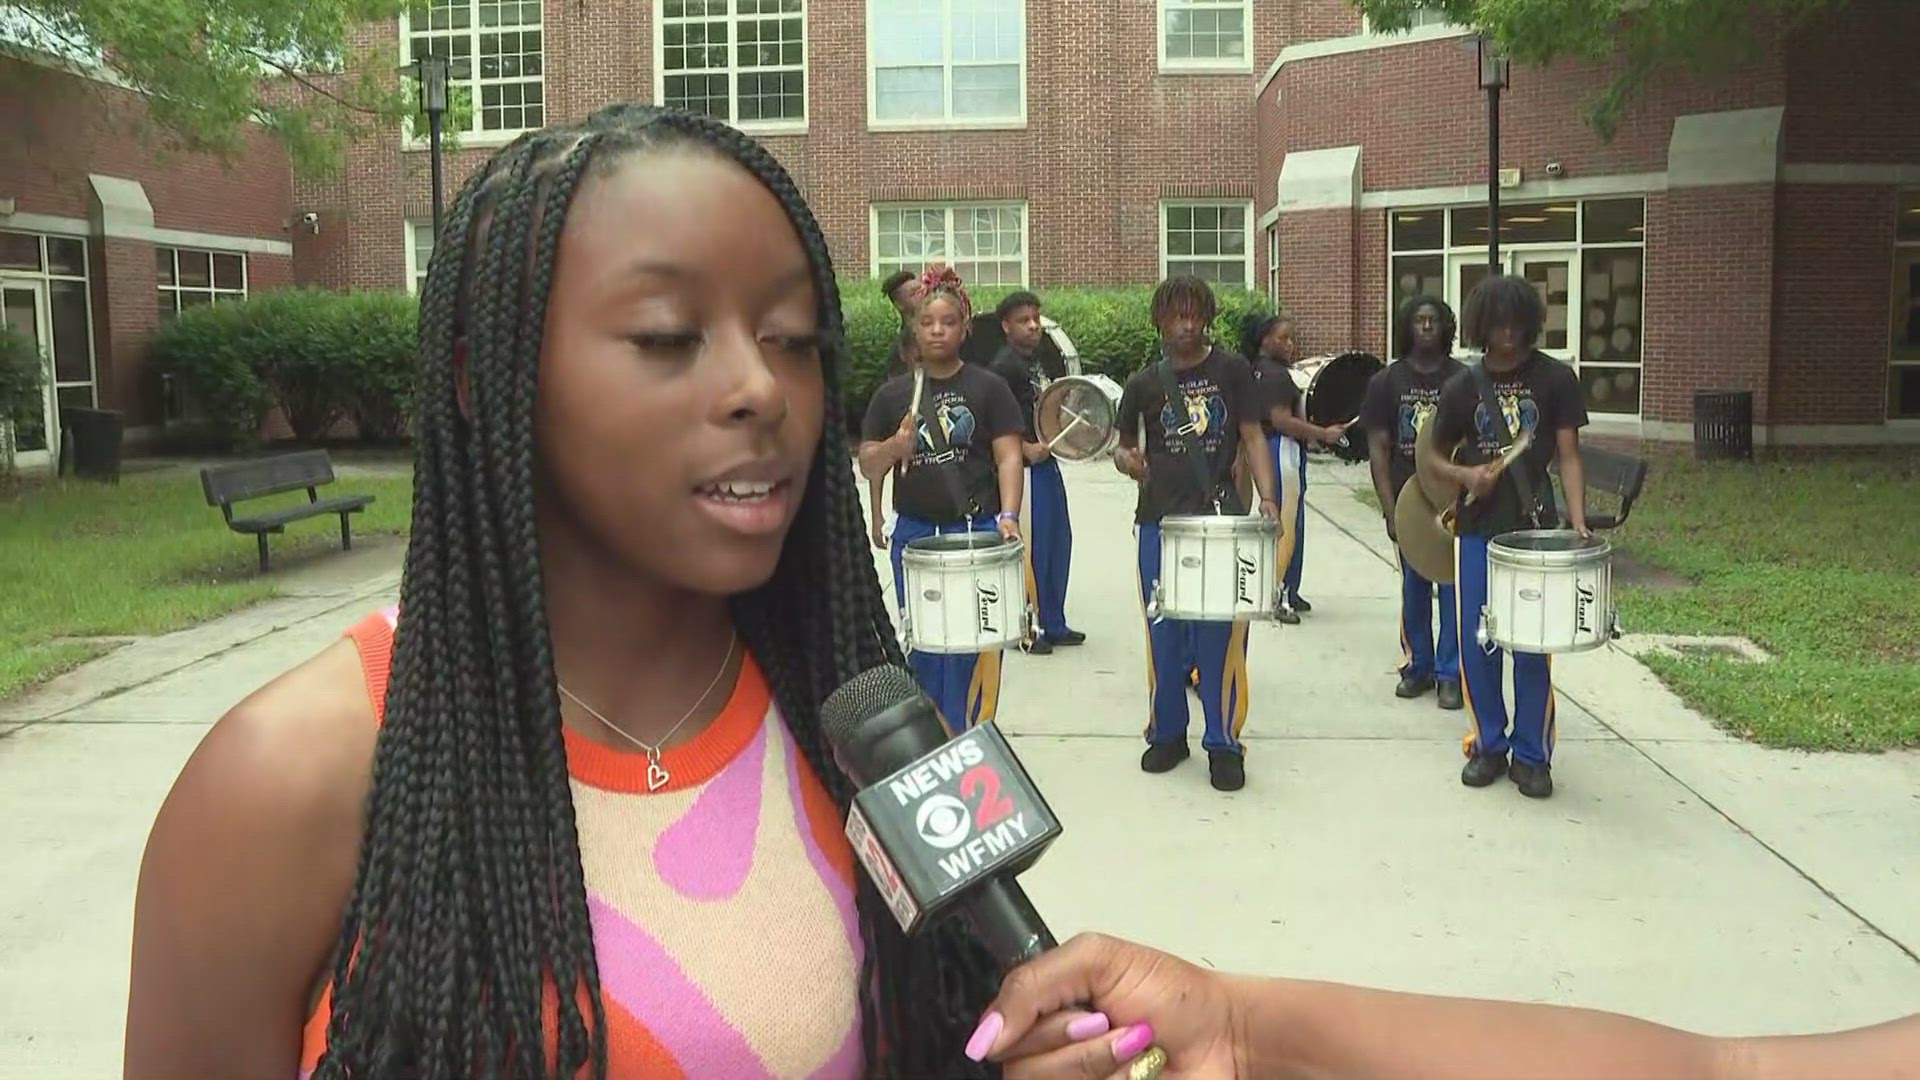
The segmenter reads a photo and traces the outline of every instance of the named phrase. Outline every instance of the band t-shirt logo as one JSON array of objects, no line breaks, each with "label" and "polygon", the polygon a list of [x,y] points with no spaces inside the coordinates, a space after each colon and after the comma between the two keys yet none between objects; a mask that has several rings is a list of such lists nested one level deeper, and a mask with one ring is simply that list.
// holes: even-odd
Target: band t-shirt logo
[{"label": "band t-shirt logo", "polygon": [[[1123,444],[1132,445],[1144,425],[1149,476],[1141,490],[1136,512],[1136,523],[1154,524],[1167,515],[1245,514],[1246,510],[1230,479],[1240,445],[1240,424],[1259,420],[1260,407],[1249,364],[1238,355],[1215,348],[1201,363],[1176,374],[1178,393],[1169,399],[1165,361],[1153,362],[1130,378],[1122,394],[1118,422]],[[1189,444],[1196,446],[1201,456],[1201,469],[1211,490],[1205,490],[1188,455]]]},{"label": "band t-shirt logo", "polygon": [[1360,424],[1364,430],[1390,432],[1394,443],[1389,470],[1392,487],[1396,495],[1415,471],[1415,447],[1418,436],[1436,413],[1442,389],[1450,378],[1465,367],[1457,360],[1448,356],[1432,374],[1422,373],[1403,358],[1374,374],[1368,384],[1360,415]]},{"label": "band t-shirt logo", "polygon": [[[1537,350],[1515,370],[1492,378],[1499,419],[1490,414],[1482,401],[1477,366],[1465,368],[1444,385],[1435,415],[1435,442],[1445,450],[1472,436],[1455,458],[1464,465],[1491,461],[1509,441],[1500,430],[1502,420],[1515,440],[1524,432],[1533,436],[1530,447],[1508,470],[1524,470],[1535,498],[1540,527],[1551,527],[1557,520],[1549,469],[1557,453],[1557,432],[1586,426],[1588,418],[1581,386],[1571,366]],[[1460,530],[1487,536],[1533,526],[1513,479],[1503,476],[1493,499],[1464,509],[1460,516]]]},{"label": "band t-shirt logo", "polygon": [[[894,503],[897,513],[940,524],[996,515],[1001,507],[992,443],[995,438],[1022,431],[1018,408],[1006,382],[983,367],[964,364],[948,379],[925,378],[919,414],[915,418],[915,449],[905,471],[896,478]],[[909,373],[887,381],[874,395],[862,424],[862,437],[869,441],[886,440],[896,433],[913,402],[913,375]]]}]

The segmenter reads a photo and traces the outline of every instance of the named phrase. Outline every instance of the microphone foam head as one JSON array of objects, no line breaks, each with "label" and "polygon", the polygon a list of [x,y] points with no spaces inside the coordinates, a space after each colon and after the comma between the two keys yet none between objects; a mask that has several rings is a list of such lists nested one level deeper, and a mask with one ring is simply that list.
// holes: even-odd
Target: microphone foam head
[{"label": "microphone foam head", "polygon": [[920,694],[918,685],[908,670],[896,664],[883,664],[864,671],[835,690],[822,705],[820,714],[823,731],[836,753],[843,753],[866,722],[883,711]]}]

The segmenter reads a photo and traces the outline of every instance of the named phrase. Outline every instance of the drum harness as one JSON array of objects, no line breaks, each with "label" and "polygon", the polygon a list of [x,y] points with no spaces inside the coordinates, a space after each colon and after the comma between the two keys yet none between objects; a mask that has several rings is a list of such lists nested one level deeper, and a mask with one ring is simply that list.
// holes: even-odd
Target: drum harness
[{"label": "drum harness", "polygon": [[[1473,381],[1480,395],[1482,407],[1487,411],[1502,449],[1513,444],[1515,437],[1498,402],[1491,375],[1485,367],[1484,360],[1472,366]],[[1514,461],[1515,467],[1504,470],[1516,486],[1528,524],[1537,529],[1541,527],[1541,508],[1527,473],[1525,461]],[[1491,654],[1501,647],[1489,638],[1480,644],[1484,652]],[[1485,607],[1483,602],[1482,616],[1484,629]]]}]

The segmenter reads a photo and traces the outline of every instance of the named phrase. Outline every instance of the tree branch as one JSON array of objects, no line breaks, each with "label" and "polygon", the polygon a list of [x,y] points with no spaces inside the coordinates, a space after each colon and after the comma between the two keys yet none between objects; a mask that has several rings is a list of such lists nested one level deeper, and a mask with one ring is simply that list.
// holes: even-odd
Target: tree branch
[{"label": "tree branch", "polygon": [[262,63],[273,68],[289,79],[310,91],[333,101],[345,108],[365,115],[385,116],[384,111],[354,102],[316,83],[297,70],[249,46],[243,50]]}]

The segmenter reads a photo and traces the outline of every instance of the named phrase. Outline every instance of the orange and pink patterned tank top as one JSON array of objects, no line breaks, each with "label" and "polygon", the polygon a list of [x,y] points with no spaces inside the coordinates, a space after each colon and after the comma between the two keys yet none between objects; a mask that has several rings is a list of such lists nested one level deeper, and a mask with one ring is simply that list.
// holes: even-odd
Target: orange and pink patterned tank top
[{"label": "orange and pink patterned tank top", "polygon": [[[863,1068],[857,993],[862,952],[853,899],[853,861],[834,805],[792,741],[760,669],[749,654],[723,712],[697,738],[662,755],[672,779],[656,792],[646,789],[646,756],[614,750],[564,731],[589,908],[607,1021],[612,1080],[803,1078],[833,1080],[858,1077]],[[377,716],[383,718],[397,612],[389,608],[351,629]],[[331,994],[323,994],[304,1031],[301,1078],[315,1069],[324,1048]]]}]

